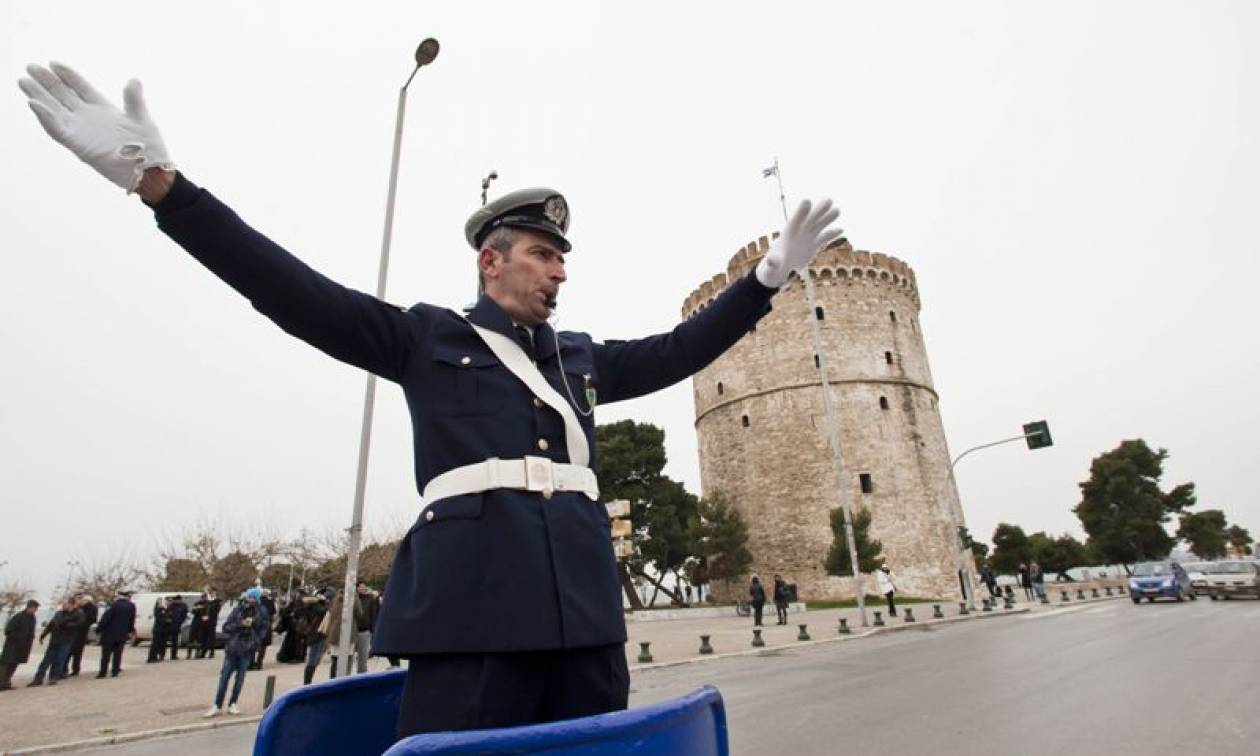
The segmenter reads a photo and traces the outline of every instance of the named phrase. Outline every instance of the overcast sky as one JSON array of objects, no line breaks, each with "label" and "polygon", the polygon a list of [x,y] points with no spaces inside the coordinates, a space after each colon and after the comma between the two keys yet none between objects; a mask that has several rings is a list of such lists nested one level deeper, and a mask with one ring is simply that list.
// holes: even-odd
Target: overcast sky
[{"label": "overcast sky", "polygon": [[[612,339],[672,328],[684,298],[746,242],[779,226],[774,188],[759,173],[778,155],[790,199],[833,196],[854,246],[903,258],[917,271],[929,355],[952,452],[1019,433],[1022,422],[1048,418],[1057,445],[1034,453],[1012,443],[961,462],[957,482],[972,530],[987,539],[998,522],[1080,535],[1072,508],[1092,457],[1134,436],[1171,451],[1165,483],[1195,481],[1201,503],[1260,533],[1260,504],[1249,468],[1258,452],[1256,203],[1260,195],[1260,4],[1139,2],[975,3],[372,3],[355,6],[291,2],[0,3],[0,58],[13,81],[28,62],[66,61],[115,98],[132,75],[144,81],[150,107],[180,168],[289,250],[340,282],[368,291],[374,287],[397,91],[421,37],[438,37],[443,51],[410,88],[388,299],[460,307],[474,295],[474,262],[461,234],[485,173],[498,169],[497,192],[542,183],[564,191],[573,211],[569,280],[560,297],[561,327]],[[12,84],[0,110],[0,232],[5,272],[0,278],[0,563],[0,579],[21,579],[46,592],[64,577],[66,560],[91,561],[125,550],[146,557],[164,534],[206,517],[289,531],[345,526],[352,502],[364,376],[283,334],[155,229],[150,212],[47,139]],[[418,508],[402,392],[387,384],[378,400],[367,505],[370,529],[409,524]],[[690,381],[645,399],[600,408],[600,422],[631,418],[665,427],[671,475],[700,490]]]}]

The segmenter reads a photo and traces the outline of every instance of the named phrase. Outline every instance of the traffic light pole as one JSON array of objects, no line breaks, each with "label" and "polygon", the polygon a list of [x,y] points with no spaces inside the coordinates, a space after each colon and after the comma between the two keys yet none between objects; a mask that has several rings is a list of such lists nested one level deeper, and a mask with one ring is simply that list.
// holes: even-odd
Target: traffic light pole
[{"label": "traffic light pole", "polygon": [[[959,526],[953,507],[948,504],[946,497],[942,494],[949,525],[949,536],[955,545],[954,551],[956,566],[956,574],[961,577],[961,585],[964,599],[971,610],[975,610],[974,597],[974,578],[965,555],[967,548],[960,537]],[[1034,443],[1031,439],[1040,439],[1044,434],[1045,442],[1049,441],[1049,430],[1038,427],[1032,431],[1016,436],[972,447],[962,452],[951,462],[947,479],[946,486],[953,485],[955,492],[958,488],[954,474],[955,466],[965,457],[975,451],[1022,440],[1029,441],[1030,446]],[[948,488],[941,493],[947,493]]]}]

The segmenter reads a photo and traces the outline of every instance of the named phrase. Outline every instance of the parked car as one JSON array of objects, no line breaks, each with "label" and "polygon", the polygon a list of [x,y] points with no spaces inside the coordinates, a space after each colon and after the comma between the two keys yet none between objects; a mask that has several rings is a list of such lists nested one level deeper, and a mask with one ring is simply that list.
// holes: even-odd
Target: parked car
[{"label": "parked car", "polygon": [[1136,605],[1144,598],[1151,603],[1157,598],[1172,598],[1178,601],[1184,601],[1187,596],[1193,600],[1197,598],[1192,589],[1189,576],[1179,563],[1171,561],[1141,563],[1135,566],[1130,578],[1129,585],[1130,598]]},{"label": "parked car", "polygon": [[1213,569],[1208,576],[1209,588],[1209,595],[1212,600],[1228,599],[1233,596],[1248,595],[1260,598],[1260,573],[1255,562],[1237,560],[1239,561],[1224,561],[1213,564]]},{"label": "parked car", "polygon": [[1190,584],[1194,595],[1209,595],[1208,580],[1208,576],[1215,564],[1211,562],[1187,562],[1183,567],[1190,579]]}]

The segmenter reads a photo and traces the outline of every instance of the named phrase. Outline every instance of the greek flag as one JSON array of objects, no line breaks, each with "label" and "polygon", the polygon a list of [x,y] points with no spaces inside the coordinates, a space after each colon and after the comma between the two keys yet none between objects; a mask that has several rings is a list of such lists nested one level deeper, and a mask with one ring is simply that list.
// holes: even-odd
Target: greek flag
[{"label": "greek flag", "polygon": [[762,174],[763,178],[767,178],[773,176],[777,176],[779,171],[777,164],[773,165],[773,166],[763,169]]}]

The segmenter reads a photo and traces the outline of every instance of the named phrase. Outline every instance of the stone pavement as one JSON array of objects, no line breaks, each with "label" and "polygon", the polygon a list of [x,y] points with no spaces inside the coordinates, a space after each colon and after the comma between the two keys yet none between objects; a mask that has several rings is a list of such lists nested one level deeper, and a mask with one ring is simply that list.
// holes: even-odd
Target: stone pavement
[{"label": "stone pavement", "polygon": [[[33,747],[124,736],[143,731],[209,726],[201,717],[209,706],[216,688],[222,653],[211,659],[144,664],[147,647],[127,648],[121,677],[95,680],[99,647],[89,647],[84,659],[84,673],[52,687],[26,688],[43,648],[37,645],[33,651],[35,661],[20,668],[14,680],[17,690],[0,693],[0,751],[14,754]],[[689,663],[715,657],[755,653],[800,644],[798,624],[806,624],[812,644],[838,640],[838,619],[844,616],[857,639],[863,632],[856,609],[837,609],[792,613],[787,626],[775,626],[772,610],[761,635],[766,644],[761,650],[752,647],[751,617],[737,617],[733,609],[728,616],[627,623],[630,639],[626,649],[632,671],[661,665]],[[210,721],[219,726],[240,719],[245,727],[261,713],[266,676],[276,675],[276,695],[301,685],[302,665],[267,662],[261,672],[249,671],[240,703],[243,714],[238,718],[225,715]],[[895,620],[884,616],[886,631],[960,620],[958,604],[942,603],[945,620],[932,620],[932,603],[908,605],[918,621],[912,624],[904,623],[904,605]],[[641,642],[650,642],[653,664],[637,663]],[[709,634],[714,656],[701,656],[699,635]],[[963,621],[1012,613],[999,609],[987,614],[977,611]],[[368,667],[373,671],[387,669],[386,660],[373,658]],[[1038,611],[1044,608],[1019,602],[1016,609]],[[328,678],[327,656],[316,679]],[[1048,608],[1058,609],[1062,604],[1056,599]],[[873,621],[875,607],[869,607],[868,616]],[[277,646],[269,648],[272,660]]]}]

